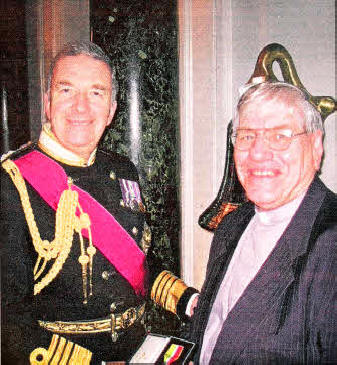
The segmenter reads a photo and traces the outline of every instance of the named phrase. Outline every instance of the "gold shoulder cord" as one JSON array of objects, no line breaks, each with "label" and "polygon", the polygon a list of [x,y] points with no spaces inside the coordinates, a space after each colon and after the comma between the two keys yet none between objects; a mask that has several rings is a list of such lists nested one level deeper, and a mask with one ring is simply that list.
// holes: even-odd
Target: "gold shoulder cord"
[{"label": "gold shoulder cord", "polygon": [[[78,233],[80,238],[81,252],[79,259],[82,269],[83,295],[84,298],[83,303],[87,303],[87,267],[89,262],[89,285],[90,291],[89,295],[92,295],[92,271],[93,257],[96,252],[95,248],[92,244],[90,225],[90,218],[81,208],[78,201],[78,192],[71,190],[72,180],[68,177],[68,189],[63,191],[60,198],[56,212],[55,235],[54,241],[42,240],[35,221],[28,194],[25,182],[18,168],[14,162],[8,159],[1,164],[10,176],[18,191],[35,250],[39,254],[34,269],[34,280],[37,280],[42,274],[45,269],[47,262],[54,258],[55,261],[47,274],[38,282],[34,286],[34,295],[40,294],[41,290],[51,283],[60,272],[70,252],[72,245],[74,230]],[[84,241],[81,232],[82,229],[87,229],[89,233],[89,247],[85,251]],[[77,207],[80,211],[80,219],[75,215]]]}]

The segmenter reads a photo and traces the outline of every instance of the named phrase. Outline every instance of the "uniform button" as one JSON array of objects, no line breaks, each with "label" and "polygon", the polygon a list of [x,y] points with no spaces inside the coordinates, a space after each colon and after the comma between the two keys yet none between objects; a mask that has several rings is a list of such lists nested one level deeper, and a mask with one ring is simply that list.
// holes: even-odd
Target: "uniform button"
[{"label": "uniform button", "polygon": [[112,303],[110,306],[110,311],[113,313],[116,309],[117,307],[115,303]]},{"label": "uniform button", "polygon": [[116,173],[115,175],[114,171],[111,170],[110,173],[110,175],[109,175],[112,180],[115,180],[116,178]]},{"label": "uniform button", "polygon": [[135,227],[133,227],[132,229],[132,233],[134,234],[135,237],[138,233],[138,229]]},{"label": "uniform button", "polygon": [[124,207],[125,205],[124,201],[122,200],[120,200],[120,206]]},{"label": "uniform button", "polygon": [[108,280],[111,275],[111,273],[107,271],[103,271],[102,273],[102,277],[104,280]]}]

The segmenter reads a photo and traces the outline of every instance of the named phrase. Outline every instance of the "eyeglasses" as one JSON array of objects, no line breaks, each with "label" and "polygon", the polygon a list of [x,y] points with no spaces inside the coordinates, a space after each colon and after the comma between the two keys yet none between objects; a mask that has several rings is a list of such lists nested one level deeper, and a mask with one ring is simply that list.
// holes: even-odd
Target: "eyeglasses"
[{"label": "eyeglasses", "polygon": [[306,131],[300,133],[294,134],[292,130],[288,129],[238,129],[232,133],[231,138],[232,142],[236,149],[243,151],[249,150],[255,141],[258,134],[262,135],[264,140],[271,149],[278,151],[280,151],[288,149],[293,139],[294,138],[301,135],[307,134]]}]

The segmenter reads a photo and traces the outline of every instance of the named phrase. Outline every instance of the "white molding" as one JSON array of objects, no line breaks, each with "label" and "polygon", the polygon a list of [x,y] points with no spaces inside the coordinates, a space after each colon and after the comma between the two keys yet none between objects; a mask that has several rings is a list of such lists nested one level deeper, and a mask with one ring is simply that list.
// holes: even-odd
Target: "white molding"
[{"label": "white molding", "polygon": [[178,0],[179,26],[179,58],[180,116],[181,152],[181,221],[182,225],[181,234],[181,274],[186,283],[193,283],[194,278],[193,271],[193,253],[194,247],[193,216],[193,207],[194,203],[193,198],[194,194],[193,179],[193,143],[193,73],[192,47],[192,0]]},{"label": "white molding", "polygon": [[216,0],[215,5],[216,9],[215,14],[215,46],[216,52],[215,56],[216,82],[216,95],[215,118],[216,116],[215,135],[214,172],[216,173],[214,191],[214,198],[218,192],[223,175],[225,165],[226,145],[225,143],[227,127],[232,117],[233,111],[233,70],[232,57],[233,53],[232,42],[232,17],[231,0]]},{"label": "white molding", "polygon": [[232,94],[232,79],[231,20],[226,18],[230,12],[231,2],[220,0],[205,3],[203,0],[178,0],[179,30],[180,127],[181,139],[181,274],[186,283],[200,288],[203,283],[212,235],[198,225],[198,218],[214,199],[220,186],[224,168],[226,148],[226,125],[231,118]]}]

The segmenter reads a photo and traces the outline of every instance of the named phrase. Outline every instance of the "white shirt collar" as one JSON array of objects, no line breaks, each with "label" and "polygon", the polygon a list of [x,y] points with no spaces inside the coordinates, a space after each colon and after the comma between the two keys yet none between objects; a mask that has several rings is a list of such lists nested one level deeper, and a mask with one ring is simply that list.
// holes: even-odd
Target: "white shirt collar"
[{"label": "white shirt collar", "polygon": [[298,197],[286,204],[275,209],[269,210],[260,210],[255,206],[256,217],[258,221],[258,224],[267,225],[274,225],[282,222],[286,220],[290,220],[293,216],[301,203],[306,193],[305,191]]},{"label": "white shirt collar", "polygon": [[57,140],[51,130],[50,123],[44,123],[43,127],[40,135],[38,144],[42,151],[43,151],[55,159],[59,161],[68,165],[75,166],[84,167],[89,166],[93,164],[95,160],[97,148],[93,151],[87,161],[83,158],[68,150],[61,145]]}]

